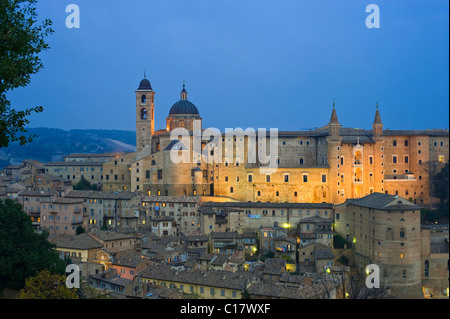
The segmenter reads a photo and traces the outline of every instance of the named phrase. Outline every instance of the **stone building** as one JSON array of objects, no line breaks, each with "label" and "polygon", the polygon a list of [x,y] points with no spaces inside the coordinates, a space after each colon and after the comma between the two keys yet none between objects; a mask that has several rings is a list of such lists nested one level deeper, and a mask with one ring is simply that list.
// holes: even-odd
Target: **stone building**
[{"label": "stone building", "polygon": [[28,180],[34,175],[38,173],[45,173],[44,164],[38,161],[34,160],[24,160],[18,165],[10,165],[6,167],[0,172],[0,176],[4,176],[9,178],[9,181],[14,182],[18,182]]},{"label": "stone building", "polygon": [[[110,183],[108,187],[143,192],[150,195],[165,196],[186,196],[211,195],[225,197],[245,202],[342,203],[348,198],[359,198],[375,192],[395,194],[411,200],[418,205],[424,205],[430,202],[429,181],[424,165],[430,161],[444,164],[449,158],[449,134],[447,129],[417,130],[385,130],[377,104],[371,130],[343,127],[339,121],[334,104],[329,123],[315,130],[303,131],[277,131],[276,143],[268,139],[272,132],[260,136],[257,143],[252,139],[251,130],[222,132],[211,129],[203,129],[199,109],[190,101],[184,84],[180,96],[180,100],[173,105],[167,118],[165,129],[155,130],[155,94],[148,79],[144,78],[136,91],[136,134],[137,152],[128,154],[127,160],[116,164],[121,173],[116,174],[113,167],[108,167],[117,177],[117,186]],[[276,164],[275,168],[266,164],[262,158],[252,156],[270,150]]]},{"label": "stone building", "polygon": [[72,154],[66,155],[62,157],[63,161],[66,162],[107,162],[112,160],[117,157],[122,155],[122,153],[99,153],[101,154],[93,153],[74,153]]},{"label": "stone building", "polygon": [[99,161],[96,162],[92,161],[64,161],[62,162],[50,162],[45,164],[45,172],[51,174],[58,176],[65,179],[73,184],[77,183],[83,178],[92,184],[101,185],[103,177],[103,162]]},{"label": "stone building", "polygon": [[33,189],[39,191],[48,191],[52,190],[56,191],[60,189],[61,187],[70,186],[71,182],[63,177],[57,175],[45,173],[38,173],[31,176],[27,181],[33,185]]},{"label": "stone building", "polygon": [[141,244],[140,239],[137,235],[130,233],[130,234],[113,231],[102,231],[97,229],[93,229],[88,232],[89,236],[100,242],[105,250],[113,254],[134,251],[140,249]]},{"label": "stone building", "polygon": [[336,206],[335,219],[336,232],[343,236],[351,243],[355,253],[355,263],[361,273],[365,271],[367,264],[377,264],[380,270],[380,284],[389,286],[393,296],[403,298],[423,298],[422,285],[423,263],[422,252],[423,236],[420,221],[420,207],[399,196],[375,192],[360,199],[348,199],[345,203]]},{"label": "stone building", "polygon": [[32,223],[35,228],[39,228],[41,223],[41,216],[42,206],[43,202],[47,202],[57,197],[57,192],[53,190],[49,191],[23,191],[18,194],[18,200],[22,205],[23,210],[31,217]]},{"label": "stone building", "polygon": [[72,235],[76,235],[76,229],[80,226],[85,228],[87,223],[86,205],[83,199],[60,197],[43,199],[41,205],[41,221],[40,225],[41,229],[48,230],[49,233]]},{"label": "stone building", "polygon": [[251,275],[245,272],[234,272],[218,270],[206,270],[196,269],[179,271],[167,265],[160,265],[158,266],[149,266],[138,273],[135,279],[140,287],[152,284],[176,289],[190,296],[202,299],[241,299],[245,288],[251,285],[253,279]]},{"label": "stone building", "polygon": [[104,175],[101,177],[102,181],[102,190],[107,191],[127,191],[131,190],[131,165],[135,158],[137,153],[126,153],[119,156],[103,164],[103,169]]},{"label": "stone building", "polygon": [[140,214],[141,212],[141,195],[138,193],[126,191],[114,192],[105,192],[93,191],[86,197],[87,203],[88,223],[90,228],[100,228],[104,227],[109,228],[119,228],[138,230]]},{"label": "stone building", "polygon": [[142,196],[142,204],[143,214],[140,220],[141,229],[145,229],[145,225],[150,225],[150,219],[154,222],[161,217],[171,217],[174,234],[178,234],[182,233],[189,234],[202,234],[202,214],[197,210],[200,206],[200,197],[196,196],[179,196],[175,197],[167,196]]},{"label": "stone building", "polygon": [[449,259],[449,238],[448,227],[447,231],[427,229],[422,228],[422,275],[423,293],[425,298],[444,298],[448,299],[449,295],[449,270],[450,266]]},{"label": "stone building", "polygon": [[209,208],[216,212],[217,216],[223,216],[225,219],[226,228],[220,231],[236,231],[241,234],[247,229],[251,229],[255,230],[264,227],[271,227],[276,226],[287,229],[287,231],[296,229],[299,222],[306,218],[315,216],[328,219],[330,222],[333,218],[334,210],[333,204],[323,203],[291,203],[247,202],[219,202],[209,201],[202,204],[203,209]]},{"label": "stone building", "polygon": [[[342,127],[337,118],[336,110],[333,106],[330,122],[325,126],[314,131],[278,132],[278,145],[277,170],[273,171],[261,169],[261,165],[253,165],[223,161],[216,165],[214,172],[214,194],[231,197],[244,201],[297,202],[317,202],[342,203],[348,198],[359,198],[374,192],[396,194],[412,200],[420,206],[430,201],[427,175],[423,165],[428,161],[443,163],[448,161],[448,130],[425,130],[421,131],[409,130],[384,130],[378,107],[371,130],[348,128]],[[236,137],[234,141],[241,140]]]}]

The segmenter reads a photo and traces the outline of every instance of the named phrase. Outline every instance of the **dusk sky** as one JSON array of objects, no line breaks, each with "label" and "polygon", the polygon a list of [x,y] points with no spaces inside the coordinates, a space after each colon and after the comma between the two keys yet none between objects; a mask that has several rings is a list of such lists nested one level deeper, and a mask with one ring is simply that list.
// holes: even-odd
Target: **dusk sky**
[{"label": "dusk sky", "polygon": [[[346,127],[371,129],[377,102],[385,129],[412,129],[449,128],[449,0],[370,0],[272,1],[264,0],[174,0],[168,1],[130,0],[71,0],[67,1],[41,0],[38,4],[39,18],[51,18],[55,32],[48,39],[51,49],[42,54],[44,69],[33,76],[30,86],[10,92],[8,96],[16,109],[44,105],[45,112],[31,116],[29,127],[46,127],[66,129],[112,129],[135,130],[135,92],[145,71],[155,93],[155,129],[161,129],[172,105],[180,99],[180,91],[185,80],[189,100],[198,107],[205,128],[276,128],[280,130],[303,130],[326,125],[329,121],[334,98],[339,121]],[[80,29],[66,28],[66,5],[76,3],[80,9]],[[366,5],[377,4],[380,10],[380,28],[366,28]]]}]

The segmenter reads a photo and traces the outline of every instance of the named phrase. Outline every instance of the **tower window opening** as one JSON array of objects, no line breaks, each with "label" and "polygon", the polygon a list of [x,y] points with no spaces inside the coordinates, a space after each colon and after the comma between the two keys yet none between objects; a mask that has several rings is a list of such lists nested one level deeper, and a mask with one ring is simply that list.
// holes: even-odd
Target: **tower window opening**
[{"label": "tower window opening", "polygon": [[141,111],[141,119],[142,119],[146,120],[147,118],[147,111],[144,107]]}]

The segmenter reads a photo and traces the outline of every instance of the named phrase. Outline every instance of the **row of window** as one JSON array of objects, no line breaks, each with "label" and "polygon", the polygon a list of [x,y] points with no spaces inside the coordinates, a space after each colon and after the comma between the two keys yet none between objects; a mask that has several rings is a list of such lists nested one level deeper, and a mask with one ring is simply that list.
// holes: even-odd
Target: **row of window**
[{"label": "row of window", "polygon": [[[54,226],[56,227],[50,226],[46,228],[47,227],[43,227],[44,229],[55,230],[53,229],[59,230],[59,228],[60,230],[59,225]],[[66,232],[69,228],[68,226],[64,226],[64,230],[66,230]],[[75,231],[75,227],[73,225],[71,228],[72,231]]]},{"label": "row of window", "polygon": [[[404,140],[404,146],[409,146],[409,142],[408,140]],[[398,145],[397,140],[393,140],[392,143],[393,141],[393,146],[397,146]],[[441,147],[444,146],[444,142],[442,141],[441,140],[439,144]],[[436,148],[438,144],[438,142],[437,141],[433,141],[435,142],[433,143]],[[419,147],[421,144],[421,142],[418,142]]]},{"label": "row of window", "polygon": [[[290,182],[290,175],[289,173],[285,173],[284,175],[283,173],[283,178],[284,182]],[[304,174],[306,173],[302,174],[302,181],[304,182],[308,182],[308,174]],[[268,184],[269,183],[272,181],[271,175],[269,174],[267,174],[265,180]],[[250,174],[248,175],[247,176],[247,181],[249,182],[253,182],[253,176],[254,175]],[[327,177],[326,175],[322,175],[321,178],[322,183],[326,183],[327,179]],[[227,176],[224,177],[225,182],[227,182],[229,181],[229,177]],[[236,182],[239,182],[239,176],[236,177]]]},{"label": "row of window", "polygon": [[[325,198],[327,197],[327,193],[326,191],[322,191],[322,197]],[[230,187],[229,191],[230,193],[234,193],[234,187]],[[275,196],[279,197],[280,196],[280,192],[279,191],[275,191]],[[262,191],[257,191],[256,194],[256,196],[260,197],[262,193],[260,192]],[[294,191],[293,194],[294,197],[296,197],[298,196],[298,192],[296,191]],[[338,193],[339,195],[339,192]]]},{"label": "row of window", "polygon": [[[194,203],[177,203],[177,204],[182,206],[183,207],[195,207],[196,204]],[[156,210],[158,209],[155,207],[166,207],[167,205],[167,203],[163,202],[162,203],[158,202],[156,202],[154,203],[155,209]],[[152,203],[150,202],[145,202],[141,205],[146,206],[152,205]],[[175,205],[175,203],[168,203],[168,206],[170,207],[174,207]],[[148,193],[149,197],[151,194],[150,190]]]},{"label": "row of window", "polygon": [[[195,188],[192,192],[193,197],[194,196],[198,196],[197,191]],[[161,196],[161,190],[157,190],[156,192],[156,196]],[[169,196],[169,194],[168,190],[165,190],[164,192],[164,196]],[[147,192],[148,196],[151,196],[152,194],[152,192],[150,190]],[[202,192],[203,196],[206,196],[206,190],[203,190]],[[136,190],[138,190],[140,189],[139,185],[136,185]]]},{"label": "row of window", "polygon": [[[44,215],[40,217],[42,217],[44,221],[48,220],[51,221],[56,220],[54,221],[59,221],[61,220],[60,216],[46,215]],[[74,223],[78,221],[78,222],[82,222],[82,217],[80,216],[79,215],[77,220],[76,216],[72,216],[72,222]],[[64,216],[64,221],[68,221],[68,216]]]},{"label": "row of window", "polygon": [[[95,167],[79,167],[79,170],[82,172],[86,171],[87,172],[92,171],[90,172],[95,172]],[[67,168],[69,167],[59,167],[61,168],[56,168],[52,170],[56,173],[61,172],[66,172],[69,170],[71,170]],[[75,172],[76,172],[77,167],[72,167],[72,171]],[[103,171],[103,167],[99,167],[100,172],[102,172]],[[46,169],[46,172],[49,172],[49,169]]]},{"label": "row of window", "polygon": [[[393,140],[392,143],[393,147],[398,146],[398,144],[397,140]],[[408,140],[404,140],[404,146],[409,146],[409,142]],[[444,142],[442,141],[440,141],[439,144],[441,147],[444,146]],[[438,142],[437,141],[433,141],[435,142],[433,143],[436,148],[438,144]],[[421,142],[418,142],[419,147],[421,144]]]}]

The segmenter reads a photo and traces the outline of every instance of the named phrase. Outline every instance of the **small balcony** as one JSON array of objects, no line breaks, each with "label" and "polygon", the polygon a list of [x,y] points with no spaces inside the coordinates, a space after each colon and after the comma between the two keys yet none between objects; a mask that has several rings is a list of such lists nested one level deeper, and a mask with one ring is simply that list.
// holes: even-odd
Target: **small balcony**
[{"label": "small balcony", "polygon": [[356,151],[358,152],[355,152],[354,156],[353,165],[354,167],[358,167],[363,165],[363,160],[362,153],[360,151]]},{"label": "small balcony", "polygon": [[356,160],[353,162],[353,166],[355,167],[359,167],[363,165],[362,161],[358,160]]}]

